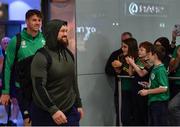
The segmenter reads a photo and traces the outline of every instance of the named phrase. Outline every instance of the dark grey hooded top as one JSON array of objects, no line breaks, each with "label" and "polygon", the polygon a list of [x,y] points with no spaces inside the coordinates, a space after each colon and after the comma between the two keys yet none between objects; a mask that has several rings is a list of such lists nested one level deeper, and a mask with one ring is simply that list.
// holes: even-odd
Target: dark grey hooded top
[{"label": "dark grey hooded top", "polygon": [[52,63],[49,69],[47,69],[48,63],[46,57],[41,53],[40,52],[36,53],[31,65],[31,73],[33,84],[33,100],[36,105],[41,108],[47,111],[52,115],[59,110],[65,112],[67,111],[74,105],[78,107],[82,107],[82,106],[77,83],[75,75],[75,69],[73,57],[72,53],[64,46],[60,45],[57,40],[58,33],[62,25],[67,25],[67,22],[59,20],[51,20],[51,21],[47,23],[44,33],[46,41],[45,48],[48,52],[50,55],[52,59]]}]

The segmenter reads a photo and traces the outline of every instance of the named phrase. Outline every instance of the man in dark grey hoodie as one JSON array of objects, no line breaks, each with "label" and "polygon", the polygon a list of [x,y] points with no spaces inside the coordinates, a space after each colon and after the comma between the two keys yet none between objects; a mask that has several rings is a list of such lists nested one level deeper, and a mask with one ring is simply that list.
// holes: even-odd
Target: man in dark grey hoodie
[{"label": "man in dark grey hoodie", "polygon": [[32,125],[38,126],[47,125],[51,126],[56,125],[74,126],[78,126],[80,118],[82,118],[83,114],[82,105],[80,97],[76,78],[75,73],[74,57],[70,50],[67,49],[68,44],[67,33],[67,22],[65,21],[55,19],[48,22],[45,28],[44,33],[46,41],[45,49],[51,57],[51,64],[48,68],[48,62],[45,56],[41,52],[37,52],[32,62],[31,67],[31,75],[33,83],[33,93],[32,116]]}]

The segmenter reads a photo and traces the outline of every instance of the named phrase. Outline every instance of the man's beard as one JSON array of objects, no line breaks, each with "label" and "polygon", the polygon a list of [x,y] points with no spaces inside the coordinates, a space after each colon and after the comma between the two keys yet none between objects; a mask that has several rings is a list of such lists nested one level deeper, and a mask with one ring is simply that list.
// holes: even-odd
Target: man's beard
[{"label": "man's beard", "polygon": [[61,40],[58,40],[58,45],[61,47],[66,47],[70,44],[69,43],[67,38],[65,42],[63,39],[59,39]]}]

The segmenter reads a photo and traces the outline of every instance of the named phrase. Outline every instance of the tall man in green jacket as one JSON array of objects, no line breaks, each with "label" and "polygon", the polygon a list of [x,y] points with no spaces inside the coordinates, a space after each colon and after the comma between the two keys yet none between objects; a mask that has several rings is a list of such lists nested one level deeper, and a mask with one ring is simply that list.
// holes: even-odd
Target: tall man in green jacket
[{"label": "tall man in green jacket", "polygon": [[[22,60],[29,56],[34,55],[35,52],[45,44],[45,40],[42,34],[39,30],[42,24],[42,15],[40,11],[35,9],[33,9],[27,11],[25,16],[26,20],[27,28],[24,28],[22,32],[20,33],[21,35],[21,44],[17,55],[18,61]],[[17,40],[16,36],[14,37],[13,37],[10,43],[7,48],[6,52],[6,56],[4,72],[4,87],[2,91],[2,96],[1,94],[0,102],[4,105],[8,105],[10,98],[10,80],[11,70],[15,57],[16,44]],[[32,102],[27,102],[30,100],[27,100],[23,97],[22,92],[16,92],[19,105],[24,121],[24,125],[29,125],[30,118],[29,111],[30,103]],[[16,82],[16,85],[17,89],[20,89],[19,83],[18,85]]]}]

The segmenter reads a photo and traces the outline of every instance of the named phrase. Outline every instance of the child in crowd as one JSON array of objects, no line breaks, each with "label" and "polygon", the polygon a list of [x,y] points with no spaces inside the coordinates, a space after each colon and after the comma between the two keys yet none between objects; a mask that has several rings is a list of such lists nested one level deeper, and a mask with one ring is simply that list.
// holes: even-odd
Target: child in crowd
[{"label": "child in crowd", "polygon": [[163,125],[163,126],[168,125],[168,108],[169,92],[168,75],[165,67],[163,63],[162,65],[162,60],[164,59],[165,55],[165,49],[163,46],[159,46],[157,45],[153,47],[150,52],[149,55],[150,60],[153,62],[154,66],[150,74],[149,83],[149,89],[143,89],[139,91],[139,94],[142,96],[147,96],[148,94],[148,104],[149,120],[148,122],[150,126],[154,126]]},{"label": "child in crowd", "polygon": [[129,64],[129,72],[130,76],[133,75],[134,75],[132,89],[133,108],[134,121],[134,125],[139,126],[144,126],[148,125],[148,117],[147,98],[148,97],[144,96],[143,97],[138,94],[139,93],[137,92],[147,86],[143,83],[148,82],[149,78],[149,73],[152,66],[152,65],[149,61],[148,55],[153,45],[152,43],[145,41],[147,42],[144,42],[140,43],[138,53],[139,56],[137,60],[135,62],[133,58],[128,57],[127,60]]},{"label": "child in crowd", "polygon": [[120,120],[120,116],[121,114],[119,112],[119,104],[120,106],[119,101],[119,87],[118,83],[119,85],[118,81],[119,83],[119,78],[118,78],[114,69],[112,66],[112,62],[118,58],[121,53],[122,55],[122,42],[127,39],[130,38],[132,38],[132,34],[129,32],[125,32],[121,34],[121,45],[119,49],[112,52],[107,61],[105,67],[105,72],[108,76],[109,77],[113,77],[115,79],[114,90],[114,101],[116,116],[116,126],[120,126],[121,125]]},{"label": "child in crowd", "polygon": [[161,37],[159,38],[156,40],[155,39],[154,45],[160,45],[164,47],[165,49],[165,56],[163,60],[162,61],[166,68],[167,70],[168,68],[171,57],[170,50],[170,43],[168,39],[169,38],[163,37]]},{"label": "child in crowd", "polygon": [[[129,66],[127,62],[126,61],[126,57],[134,57],[132,58],[136,59],[138,55],[138,49],[137,42],[134,38],[130,38],[125,40],[122,42],[122,51],[123,53],[118,56],[117,60],[114,60],[112,63],[112,65],[117,75],[128,75],[128,70]],[[121,93],[122,98],[121,107],[121,118],[122,124],[126,126],[131,125],[133,125],[133,118],[132,95],[132,79],[128,79],[122,78],[121,81]]]}]

